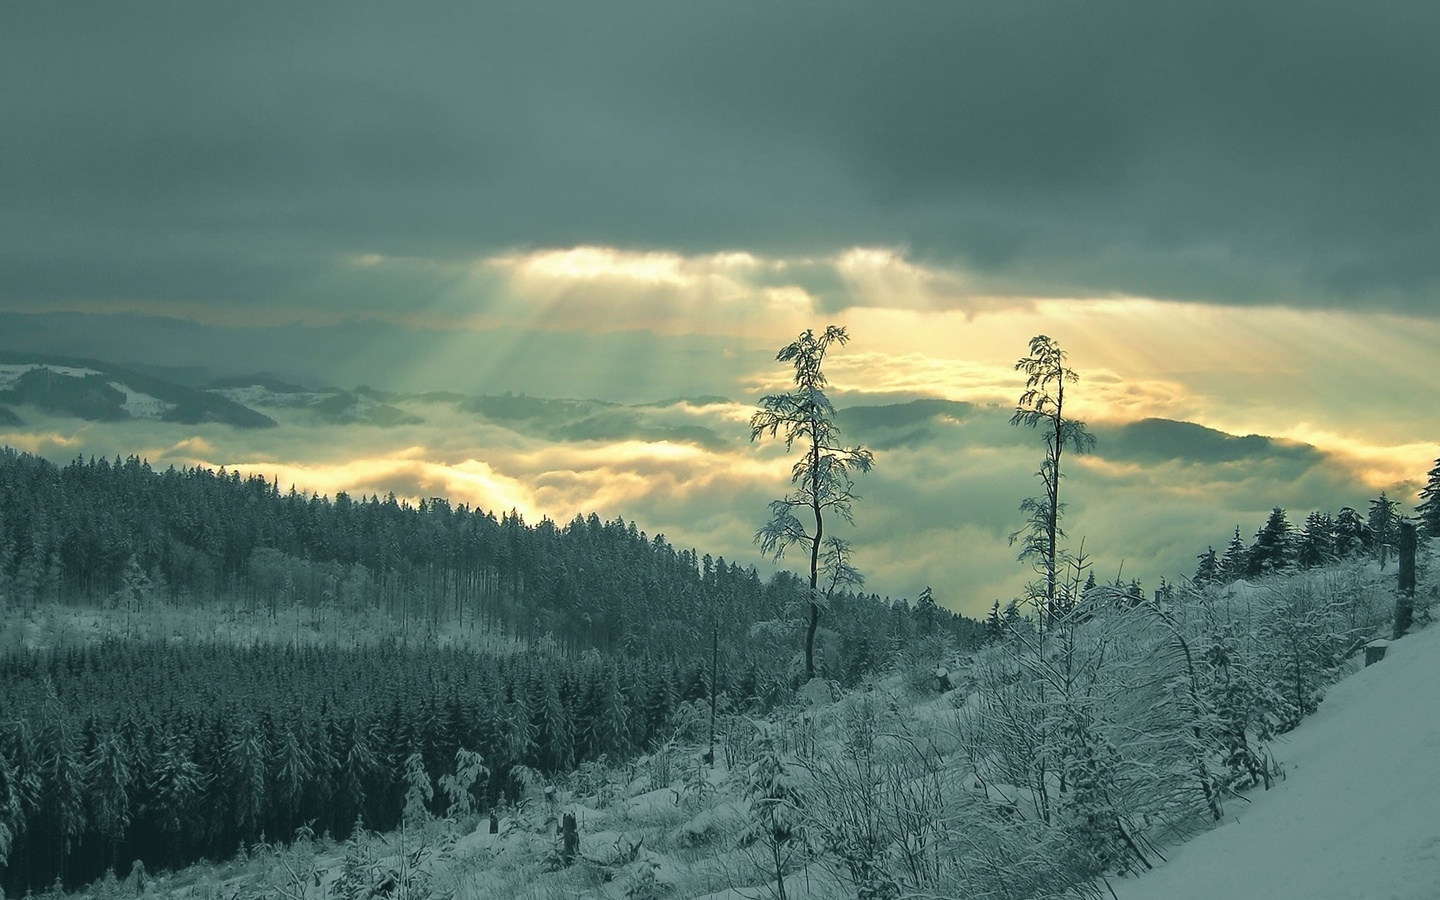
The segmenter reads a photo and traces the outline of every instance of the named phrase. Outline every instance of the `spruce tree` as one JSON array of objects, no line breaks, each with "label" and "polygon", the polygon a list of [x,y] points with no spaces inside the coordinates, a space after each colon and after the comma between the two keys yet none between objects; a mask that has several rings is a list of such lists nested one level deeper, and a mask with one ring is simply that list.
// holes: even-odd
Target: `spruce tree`
[{"label": "spruce tree", "polygon": [[334,820],[337,836],[355,823],[363,823],[367,797],[380,763],[372,749],[369,731],[352,714],[340,734],[337,752],[339,763],[335,776]]},{"label": "spruce tree", "polygon": [[154,819],[154,825],[166,843],[166,864],[183,865],[186,860],[186,849],[193,837],[199,813],[198,804],[205,786],[204,775],[191,757],[189,742],[182,726],[170,727],[161,737],[149,790],[150,800],[146,805]]},{"label": "spruce tree", "polygon": [[277,826],[273,834],[280,839],[289,839],[298,820],[305,789],[311,775],[312,761],[295,729],[287,725],[278,733],[276,744],[272,749],[269,767],[274,819]]},{"label": "spruce tree", "polygon": [[1390,553],[1395,547],[1398,540],[1399,525],[1400,519],[1398,502],[1387,498],[1386,493],[1382,491],[1379,497],[1371,500],[1367,522],[1367,529],[1370,535],[1372,549],[1380,562],[1380,566],[1383,571]]},{"label": "spruce tree", "polygon": [[933,597],[931,586],[927,585],[917,599],[913,612],[916,620],[918,632],[922,635],[927,636],[933,635],[939,624],[939,609]]},{"label": "spruce tree", "polygon": [[1198,563],[1193,582],[1196,586],[1202,586],[1216,582],[1220,579],[1221,569],[1221,563],[1213,547],[1207,547],[1207,552],[1197,555]]},{"label": "spruce tree", "polygon": [[39,819],[42,833],[47,835],[50,847],[59,853],[59,872],[64,873],[69,852],[78,841],[86,826],[85,784],[83,764],[74,729],[52,686],[47,682],[39,740],[41,785]]},{"label": "spruce tree", "polygon": [[599,752],[622,759],[631,749],[630,733],[629,704],[621,688],[618,673],[612,664],[606,667],[599,693],[600,710],[596,731]]},{"label": "spruce tree", "polygon": [[999,600],[993,600],[991,611],[985,622],[985,637],[987,642],[999,641],[1004,636],[1004,623],[1001,617]]},{"label": "spruce tree", "polygon": [[245,844],[254,843],[264,825],[267,802],[267,775],[264,739],[254,721],[246,719],[231,730],[223,754],[224,775],[228,783],[227,799],[233,827]]},{"label": "spruce tree", "polygon": [[1437,459],[1433,468],[1428,472],[1426,486],[1420,491],[1420,502],[1415,509],[1423,534],[1430,538],[1440,538],[1440,459]]},{"label": "spruce tree", "polygon": [[1247,576],[1258,576],[1285,570],[1294,562],[1294,552],[1292,532],[1284,510],[1278,506],[1273,509],[1264,526],[1257,531],[1255,540],[1248,552]]},{"label": "spruce tree", "polygon": [[1297,550],[1297,561],[1300,567],[1305,569],[1317,567],[1331,561],[1334,557],[1334,524],[1330,517],[1317,511],[1309,514],[1302,529]]},{"label": "spruce tree", "polygon": [[1343,559],[1364,551],[1369,546],[1369,538],[1366,523],[1352,506],[1344,506],[1337,514],[1334,521],[1334,551],[1337,558]]},{"label": "spruce tree", "polygon": [[95,833],[106,843],[110,852],[108,862],[112,867],[115,863],[114,854],[117,846],[124,837],[132,818],[132,785],[134,778],[128,747],[116,732],[108,732],[101,736],[87,756],[85,766],[85,780],[90,824]]},{"label": "spruce tree", "polygon": [[1248,571],[1249,553],[1240,534],[1239,526],[1237,524],[1231,539],[1228,543],[1220,564],[1220,581],[1227,584],[1244,577]]}]

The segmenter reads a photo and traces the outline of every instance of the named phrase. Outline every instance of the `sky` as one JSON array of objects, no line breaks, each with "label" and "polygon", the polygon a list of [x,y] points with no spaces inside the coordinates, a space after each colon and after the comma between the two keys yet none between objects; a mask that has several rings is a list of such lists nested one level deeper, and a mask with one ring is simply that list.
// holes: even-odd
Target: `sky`
[{"label": "sky", "polygon": [[[1070,538],[1084,538],[1102,578],[1122,569],[1150,584],[1193,571],[1194,555],[1239,527],[1248,538],[1273,504],[1296,511],[1363,504],[1382,489],[1412,500],[1437,453],[1440,250],[1440,7],[1422,2],[914,2],[538,3],[305,4],[20,4],[5,9],[0,47],[0,346],[232,376],[260,371],[306,384],[649,404],[684,396],[693,402],[559,424],[504,424],[409,400],[416,424],[344,434],[297,420],[266,434],[142,425],[106,427],[32,417],[0,438],[60,458],[86,449],[280,473],[322,493],[386,485],[404,497],[446,489],[469,503],[567,519],[579,511],[625,516],[679,544],[759,563],[749,539],[789,471],[781,448],[750,445],[745,423],[760,395],[785,387],[775,352],[803,329],[843,324],[853,338],[827,365],[846,434],[877,444],[877,469],[860,484],[853,541],[872,590],[912,598],[926,583],[951,607],[975,614],[1017,593],[1028,574],[1004,538],[1024,524],[1017,505],[1038,487],[1039,444],[1005,424],[1023,384],[1012,366],[1036,333],[1058,340],[1081,378],[1072,400],[1102,440],[1068,475]],[[1269,439],[1244,445],[1130,426],[1154,416]],[[962,403],[882,415],[862,411],[924,399]]]}]

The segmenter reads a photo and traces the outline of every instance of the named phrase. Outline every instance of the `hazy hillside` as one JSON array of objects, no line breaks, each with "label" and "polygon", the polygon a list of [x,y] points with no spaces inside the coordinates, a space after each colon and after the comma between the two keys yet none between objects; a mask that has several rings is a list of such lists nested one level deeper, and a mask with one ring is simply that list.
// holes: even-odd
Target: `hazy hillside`
[{"label": "hazy hillside", "polygon": [[23,421],[25,408],[100,422],[110,422],[134,419],[191,424],[218,423],[243,428],[275,427],[275,420],[215,393],[189,387],[151,375],[92,360],[5,353],[0,355],[0,405],[11,425]]}]

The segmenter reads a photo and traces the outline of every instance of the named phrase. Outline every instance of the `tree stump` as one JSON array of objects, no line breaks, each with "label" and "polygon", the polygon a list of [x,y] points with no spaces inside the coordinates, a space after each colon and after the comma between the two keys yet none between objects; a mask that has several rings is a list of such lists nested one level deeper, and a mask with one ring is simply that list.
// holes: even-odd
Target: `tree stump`
[{"label": "tree stump", "polygon": [[562,820],[562,858],[564,866],[569,867],[578,855],[579,851],[579,845],[578,830],[575,815],[571,813],[565,813]]},{"label": "tree stump", "polygon": [[1383,639],[1377,639],[1369,642],[1364,646],[1365,654],[1365,664],[1367,667],[1384,659],[1384,657],[1390,642]]},{"label": "tree stump", "polygon": [[1398,582],[1399,592],[1397,598],[1394,619],[1393,638],[1398,639],[1407,632],[1413,621],[1414,596],[1416,584],[1415,563],[1417,542],[1416,525],[1410,522],[1402,522],[1399,527],[1399,569]]}]

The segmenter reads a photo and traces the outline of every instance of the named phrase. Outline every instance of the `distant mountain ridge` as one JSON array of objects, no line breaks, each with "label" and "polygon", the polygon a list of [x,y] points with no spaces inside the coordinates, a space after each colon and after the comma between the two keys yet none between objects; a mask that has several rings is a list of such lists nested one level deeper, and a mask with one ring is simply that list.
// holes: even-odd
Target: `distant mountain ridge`
[{"label": "distant mountain ridge", "polygon": [[[262,373],[207,379],[201,371],[122,366],[90,358],[0,351],[0,426],[23,426],[27,408],[101,423],[140,420],[188,424],[219,423],[243,429],[274,428],[283,420],[294,425],[358,425],[387,428],[421,424],[439,413],[475,417],[558,442],[635,441],[685,443],[713,450],[729,446],[737,437],[689,414],[700,408],[735,403],[722,396],[671,397],[649,403],[625,404],[595,399],[551,398],[509,393],[474,396],[447,389],[419,394],[403,394],[369,388],[309,387]],[[1303,465],[1315,462],[1323,453],[1310,445],[1258,435],[1236,436],[1192,422],[1149,417],[1135,422],[1098,424],[1096,455],[1127,462],[1239,463],[1266,457]],[[869,447],[884,451],[923,443],[965,441],[960,432],[983,423],[994,440],[1000,415],[970,402],[924,398],[902,402],[857,404],[839,409],[839,422]],[[1004,428],[1006,437],[1021,441],[1026,435]]]},{"label": "distant mountain ridge", "polygon": [[47,413],[73,416],[90,421],[108,422],[141,419],[189,424],[216,422],[240,428],[271,428],[278,424],[271,418],[213,392],[186,387],[175,382],[92,359],[13,353],[0,353],[0,406],[11,425],[24,423],[23,408],[30,407]]}]

